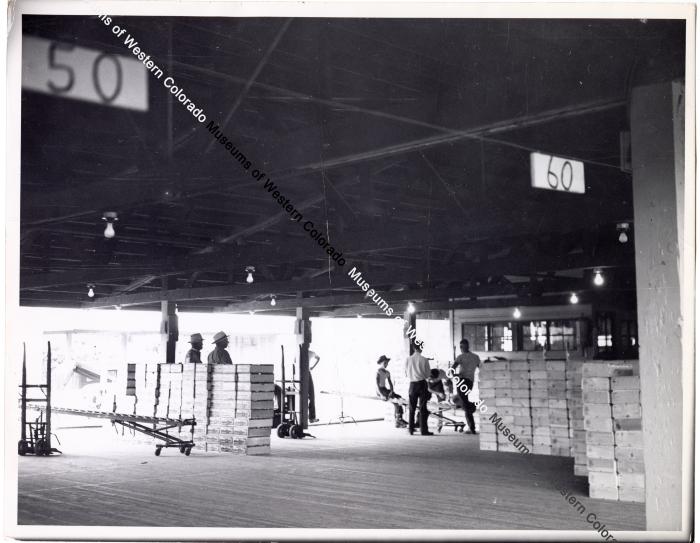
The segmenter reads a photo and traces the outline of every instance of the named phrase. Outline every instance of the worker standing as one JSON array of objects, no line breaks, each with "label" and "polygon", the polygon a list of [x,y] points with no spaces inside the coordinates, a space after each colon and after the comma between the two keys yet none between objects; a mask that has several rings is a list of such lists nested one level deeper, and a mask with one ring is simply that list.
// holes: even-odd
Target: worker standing
[{"label": "worker standing", "polygon": [[200,333],[192,334],[189,342],[191,345],[191,349],[186,353],[185,363],[201,363],[201,351],[203,347],[203,338]]},{"label": "worker standing", "polygon": [[316,416],[315,397],[315,393],[314,384],[311,371],[318,365],[320,358],[314,351],[308,350],[308,358],[310,366],[309,370],[308,407],[308,412],[309,422],[313,423],[319,420]]},{"label": "worker standing", "polygon": [[208,364],[233,364],[230,356],[226,349],[229,343],[228,336],[225,332],[221,331],[215,334],[213,343],[215,344],[215,349],[208,354]]},{"label": "worker standing", "polygon": [[465,393],[460,385],[456,387],[464,408],[467,421],[472,434],[476,434],[473,414],[476,409],[476,405],[468,400],[468,393],[472,390],[474,383],[474,376],[476,368],[480,367],[481,361],[479,356],[469,351],[470,345],[468,339],[461,339],[460,344],[461,353],[455,360],[452,366],[453,370],[459,367],[459,371],[456,373],[466,384],[468,389]]},{"label": "worker standing", "polygon": [[409,415],[408,428],[409,434],[413,435],[415,428],[415,413],[417,405],[419,403],[420,430],[422,435],[433,435],[433,433],[428,431],[427,421],[428,417],[427,402],[430,396],[428,389],[427,379],[430,377],[430,368],[428,359],[422,356],[422,348],[419,344],[415,344],[415,352],[406,359],[405,374],[410,382],[409,389]]}]

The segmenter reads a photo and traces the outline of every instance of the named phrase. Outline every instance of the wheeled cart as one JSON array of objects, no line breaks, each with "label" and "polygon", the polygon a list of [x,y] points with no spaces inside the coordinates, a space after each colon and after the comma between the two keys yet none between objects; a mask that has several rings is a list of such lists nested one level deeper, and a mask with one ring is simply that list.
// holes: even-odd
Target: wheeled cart
[{"label": "wheeled cart", "polygon": [[195,419],[172,419],[115,413],[57,407],[53,410],[58,413],[94,418],[110,419],[113,424],[118,424],[126,428],[134,430],[164,442],[156,444],[155,455],[160,456],[162,448],[178,448],[181,453],[189,456],[194,445],[192,440],[184,440],[167,432],[169,429],[196,425]]},{"label": "wheeled cart", "polygon": [[[26,345],[23,345],[22,381],[20,387],[21,436],[18,445],[18,454],[22,456],[29,454],[40,456],[47,456],[59,450],[52,447],[51,439],[51,345],[48,341],[46,377],[46,383],[35,385],[27,384],[26,367]],[[30,408],[39,410],[39,416],[32,422],[27,422],[27,412]],[[28,389],[36,389],[40,397],[28,397]],[[39,404],[38,407],[31,404]]]}]

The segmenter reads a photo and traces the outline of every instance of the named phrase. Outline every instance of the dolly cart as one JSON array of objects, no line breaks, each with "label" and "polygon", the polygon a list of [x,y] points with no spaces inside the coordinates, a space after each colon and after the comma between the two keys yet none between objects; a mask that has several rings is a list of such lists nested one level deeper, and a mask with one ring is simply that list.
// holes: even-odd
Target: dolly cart
[{"label": "dolly cart", "polygon": [[276,395],[278,404],[274,422],[277,423],[277,436],[280,438],[290,437],[293,439],[302,439],[305,437],[315,437],[305,432],[299,421],[300,412],[296,410],[298,391],[297,385],[301,382],[295,378],[295,365],[292,366],[292,379],[287,381],[285,371],[284,347],[281,345],[281,355],[282,359],[281,370],[281,380],[276,381]]},{"label": "dolly cart", "polygon": [[[29,454],[33,454],[37,456],[47,456],[55,452],[61,453],[58,449],[52,447],[51,441],[51,345],[48,341],[46,380],[46,384],[28,385],[26,381],[26,344],[23,345],[22,381],[20,387],[21,417],[21,438],[18,443],[18,454],[22,456]],[[27,422],[27,409],[31,403],[45,404],[45,407],[39,407],[40,414],[34,422]],[[43,393],[44,398],[27,396],[28,389],[39,389],[39,395]]]}]

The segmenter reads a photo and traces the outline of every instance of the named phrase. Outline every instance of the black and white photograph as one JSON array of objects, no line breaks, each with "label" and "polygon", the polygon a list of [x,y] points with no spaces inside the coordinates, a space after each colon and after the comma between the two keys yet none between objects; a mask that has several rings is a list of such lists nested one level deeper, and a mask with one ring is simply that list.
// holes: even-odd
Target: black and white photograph
[{"label": "black and white photograph", "polygon": [[5,218],[4,537],[8,540],[190,540],[691,541],[694,533],[695,359],[695,4],[342,2],[146,2],[17,0],[8,6]]}]

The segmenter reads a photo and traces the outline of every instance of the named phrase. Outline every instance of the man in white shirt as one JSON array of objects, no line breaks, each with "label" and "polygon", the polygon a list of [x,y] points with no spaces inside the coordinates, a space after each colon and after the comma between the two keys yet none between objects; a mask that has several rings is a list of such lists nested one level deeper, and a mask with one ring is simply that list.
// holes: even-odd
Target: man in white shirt
[{"label": "man in white shirt", "polygon": [[430,368],[428,359],[422,356],[422,349],[420,345],[415,344],[415,352],[406,359],[405,374],[410,382],[409,389],[409,434],[413,435],[415,428],[415,413],[418,402],[419,404],[419,411],[421,435],[433,435],[433,433],[428,431],[427,422],[428,415],[427,404],[430,394],[428,387],[427,380],[430,376]]},{"label": "man in white shirt", "polygon": [[466,384],[469,390],[467,393],[463,392],[460,386],[456,387],[463,404],[467,421],[472,434],[476,434],[475,427],[475,422],[473,417],[476,407],[474,403],[469,401],[467,394],[473,389],[475,369],[480,367],[481,361],[477,355],[469,351],[470,346],[468,340],[462,339],[460,343],[461,354],[457,357],[452,366],[453,370],[459,367],[459,371],[456,373]]}]

